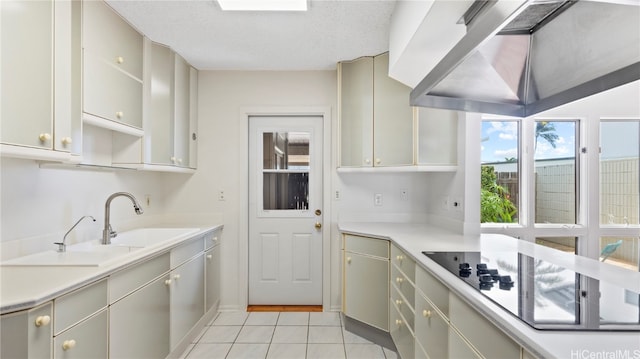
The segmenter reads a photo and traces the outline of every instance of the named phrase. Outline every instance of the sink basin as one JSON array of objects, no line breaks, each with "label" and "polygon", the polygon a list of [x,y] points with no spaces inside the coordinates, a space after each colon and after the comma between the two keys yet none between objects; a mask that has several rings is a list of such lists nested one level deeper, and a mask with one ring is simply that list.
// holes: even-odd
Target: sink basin
[{"label": "sink basin", "polygon": [[144,228],[136,229],[120,233],[110,241],[112,246],[145,247],[158,244],[170,240],[177,240],[182,239],[200,230],[197,228],[161,228],[153,227],[151,228]]},{"label": "sink basin", "polygon": [[81,244],[76,246],[68,246],[66,252],[59,252],[51,250],[17,258],[7,261],[1,263],[2,266],[92,266],[94,267],[106,265],[123,257],[140,248],[125,246],[105,246],[99,245],[85,246]]},{"label": "sink basin", "polygon": [[108,265],[137,250],[171,240],[177,240],[182,239],[198,231],[198,228],[141,228],[120,233],[112,240],[112,245],[101,245],[97,240],[67,246],[66,252],[59,252],[51,250],[17,258],[2,262],[0,266],[73,266],[96,267]]}]

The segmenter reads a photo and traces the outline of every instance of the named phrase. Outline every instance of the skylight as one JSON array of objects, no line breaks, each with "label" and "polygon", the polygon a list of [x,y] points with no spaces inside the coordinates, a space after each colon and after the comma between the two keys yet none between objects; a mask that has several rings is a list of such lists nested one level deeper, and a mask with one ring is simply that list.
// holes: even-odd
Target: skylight
[{"label": "skylight", "polygon": [[222,10],[229,11],[307,11],[307,0],[217,0]]}]

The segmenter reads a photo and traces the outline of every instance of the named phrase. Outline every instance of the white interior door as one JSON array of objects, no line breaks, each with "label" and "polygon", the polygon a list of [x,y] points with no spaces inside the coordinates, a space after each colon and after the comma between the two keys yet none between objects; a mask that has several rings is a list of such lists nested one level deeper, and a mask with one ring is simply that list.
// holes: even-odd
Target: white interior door
[{"label": "white interior door", "polygon": [[249,118],[249,305],[322,305],[322,116],[287,117],[258,116]]}]

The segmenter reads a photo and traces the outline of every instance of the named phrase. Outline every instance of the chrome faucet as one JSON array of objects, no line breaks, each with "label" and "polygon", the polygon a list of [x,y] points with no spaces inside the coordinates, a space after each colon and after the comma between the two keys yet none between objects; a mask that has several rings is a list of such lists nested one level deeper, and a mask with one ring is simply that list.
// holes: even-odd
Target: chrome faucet
[{"label": "chrome faucet", "polygon": [[122,196],[129,198],[133,202],[133,206],[135,211],[138,216],[144,213],[140,205],[137,201],[134,196],[129,193],[125,192],[116,192],[108,197],[105,204],[105,216],[103,234],[102,240],[102,244],[106,245],[111,244],[111,238],[117,237],[117,232],[113,230],[110,224],[110,205],[112,200],[117,197]]},{"label": "chrome faucet", "polygon": [[92,216],[88,215],[86,216],[82,216],[66,233],[63,238],[63,242],[55,242],[54,244],[58,245],[58,247],[57,251],[60,252],[66,252],[66,238],[69,233],[84,219],[87,218],[91,218],[95,223],[96,219]]}]

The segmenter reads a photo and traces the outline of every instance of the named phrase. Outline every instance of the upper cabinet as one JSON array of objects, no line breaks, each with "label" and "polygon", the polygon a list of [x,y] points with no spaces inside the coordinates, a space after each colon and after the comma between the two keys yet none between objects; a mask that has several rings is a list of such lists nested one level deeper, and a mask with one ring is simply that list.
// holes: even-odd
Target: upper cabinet
[{"label": "upper cabinet", "polygon": [[[143,37],[116,13],[104,1],[83,1],[83,8],[83,92],[83,108],[85,120],[91,124],[133,134],[142,129],[143,61]],[[130,129],[117,125],[130,126]]]},{"label": "upper cabinet", "polygon": [[413,111],[408,102],[411,89],[391,79],[386,75],[388,68],[388,53],[373,57],[364,57],[348,62],[339,63],[341,138],[341,167],[359,167],[411,165],[413,161],[413,147],[411,142],[413,127]]},{"label": "upper cabinet", "polygon": [[409,105],[410,88],[388,76],[389,57],[387,53],[372,57],[364,57],[351,61],[338,63],[340,114],[340,172],[371,170],[398,171],[455,171],[457,159],[457,112],[453,111],[414,108]]},{"label": "upper cabinet", "polygon": [[79,94],[73,91],[79,88],[79,78],[74,72],[80,65],[79,53],[74,47],[74,41],[79,41],[79,17],[73,12],[71,2],[35,1],[1,1],[0,5],[1,11],[1,85],[3,89],[1,104],[1,120],[0,141],[2,145],[2,154],[16,157],[49,159],[54,160],[70,160],[70,154],[78,154],[81,144],[79,110]]}]

